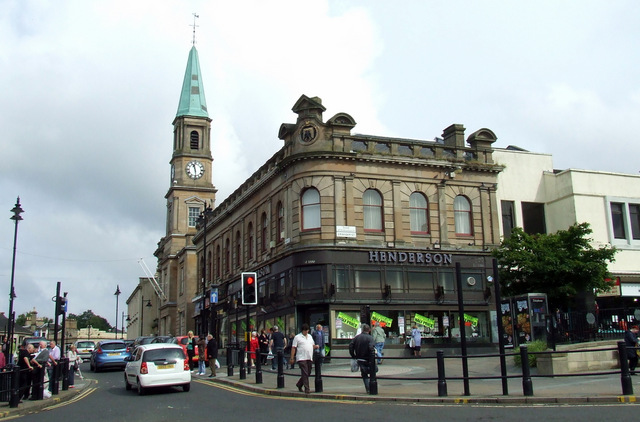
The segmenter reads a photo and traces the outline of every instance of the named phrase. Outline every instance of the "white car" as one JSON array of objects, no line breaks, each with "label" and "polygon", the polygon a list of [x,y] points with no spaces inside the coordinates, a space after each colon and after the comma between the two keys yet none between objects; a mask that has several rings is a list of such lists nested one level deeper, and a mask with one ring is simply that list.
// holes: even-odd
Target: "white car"
[{"label": "white car", "polygon": [[143,395],[148,388],[172,386],[181,386],[186,393],[190,390],[191,374],[188,360],[181,346],[176,344],[157,343],[137,346],[134,354],[128,357],[124,373],[125,381],[125,388],[129,390],[136,386],[139,395]]}]

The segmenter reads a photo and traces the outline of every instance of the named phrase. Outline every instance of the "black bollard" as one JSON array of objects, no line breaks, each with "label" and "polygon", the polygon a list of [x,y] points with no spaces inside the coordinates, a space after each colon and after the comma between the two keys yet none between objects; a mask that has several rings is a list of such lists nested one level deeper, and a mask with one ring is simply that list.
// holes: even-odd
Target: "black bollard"
[{"label": "black bollard", "polygon": [[36,400],[43,400],[44,386],[45,388],[44,381],[44,374],[46,369],[43,365],[42,367],[34,367],[34,371],[35,375],[32,386],[32,397]]},{"label": "black bollard", "polygon": [[626,345],[624,341],[618,341],[618,351],[621,371],[622,395],[633,395],[633,388],[629,368],[627,356],[627,350]]},{"label": "black bollard", "polygon": [[283,388],[285,387],[284,376],[284,366],[283,362],[284,358],[284,354],[283,350],[278,350],[276,355],[277,359],[277,388]]},{"label": "black bollard", "polygon": [[231,378],[234,374],[234,355],[233,357],[234,352],[232,347],[227,347],[227,375]]},{"label": "black bollard", "polygon": [[321,353],[317,352],[315,354],[314,352],[315,363],[314,361],[315,367],[315,392],[318,393],[322,393],[323,391],[323,384],[321,372],[322,361],[323,359]]},{"label": "black bollard", "polygon": [[372,395],[378,395],[377,370],[377,357],[375,349],[370,352],[371,354],[369,360],[369,366],[370,370],[369,379],[370,377],[369,394]]},{"label": "black bollard", "polygon": [[447,385],[445,373],[445,369],[444,350],[437,350],[437,358],[438,380],[438,397],[447,397]]},{"label": "black bollard", "polygon": [[246,379],[247,374],[246,369],[246,365],[245,360],[246,354],[244,350],[238,350],[239,362],[239,379],[242,380]]},{"label": "black bollard", "polygon": [[10,408],[14,408],[18,407],[20,400],[20,369],[18,365],[14,365],[12,369],[11,380],[11,387],[10,400],[9,404]]},{"label": "black bollard", "polygon": [[256,384],[262,384],[263,382],[263,375],[261,365],[262,354],[260,353],[256,350]]},{"label": "black bollard", "polygon": [[530,373],[530,369],[528,355],[528,349],[526,344],[520,346],[520,351],[522,371],[523,396],[533,396],[533,387]]},{"label": "black bollard", "polygon": [[60,369],[60,362],[57,362],[57,364],[53,365],[51,373],[52,375],[50,381],[49,379],[50,389],[52,395],[57,395],[59,392],[59,376],[61,372]]},{"label": "black bollard", "polygon": [[63,391],[67,391],[69,386],[69,371],[73,371],[73,368],[69,368],[69,358],[64,357],[60,361],[61,368],[62,384],[62,389]]}]

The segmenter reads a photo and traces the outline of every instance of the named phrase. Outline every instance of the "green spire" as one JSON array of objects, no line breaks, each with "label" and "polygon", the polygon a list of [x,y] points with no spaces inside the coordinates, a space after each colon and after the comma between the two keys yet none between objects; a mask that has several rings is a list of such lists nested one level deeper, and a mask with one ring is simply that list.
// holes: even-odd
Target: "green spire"
[{"label": "green spire", "polygon": [[203,84],[201,78],[198,54],[194,45],[190,51],[186,69],[177,113],[176,117],[184,116],[207,117],[208,119],[208,114]]}]

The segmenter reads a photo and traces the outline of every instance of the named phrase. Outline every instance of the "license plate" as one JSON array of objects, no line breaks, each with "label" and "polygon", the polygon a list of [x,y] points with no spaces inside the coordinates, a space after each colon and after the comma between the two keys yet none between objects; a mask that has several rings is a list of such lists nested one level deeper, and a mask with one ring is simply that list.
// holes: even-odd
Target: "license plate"
[{"label": "license plate", "polygon": [[175,364],[169,364],[165,365],[156,365],[157,369],[171,369],[175,367]]},{"label": "license plate", "polygon": [[121,354],[119,353],[108,353],[108,356],[118,356]]}]

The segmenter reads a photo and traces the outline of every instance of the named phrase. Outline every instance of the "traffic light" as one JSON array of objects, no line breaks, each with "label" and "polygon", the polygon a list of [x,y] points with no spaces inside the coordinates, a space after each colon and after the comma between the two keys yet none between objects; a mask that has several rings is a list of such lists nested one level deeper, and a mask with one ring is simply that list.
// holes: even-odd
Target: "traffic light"
[{"label": "traffic light", "polygon": [[67,299],[68,298],[59,296],[57,297],[56,306],[56,313],[59,315],[63,314],[67,312]]},{"label": "traffic light", "polygon": [[243,272],[241,276],[242,276],[241,284],[242,288],[242,305],[257,305],[257,274],[254,272]]}]

